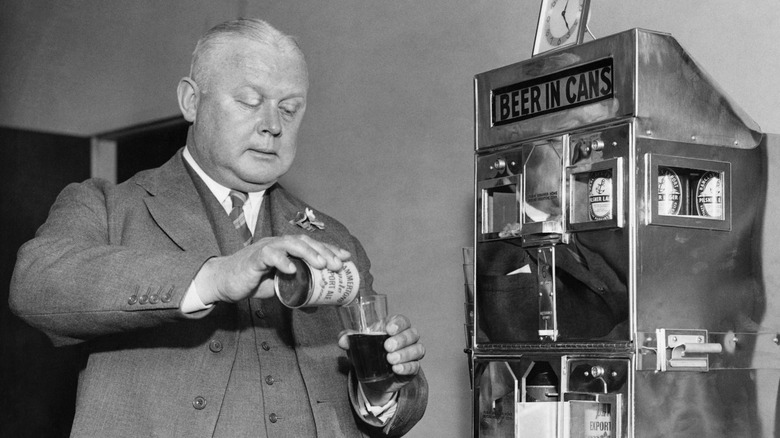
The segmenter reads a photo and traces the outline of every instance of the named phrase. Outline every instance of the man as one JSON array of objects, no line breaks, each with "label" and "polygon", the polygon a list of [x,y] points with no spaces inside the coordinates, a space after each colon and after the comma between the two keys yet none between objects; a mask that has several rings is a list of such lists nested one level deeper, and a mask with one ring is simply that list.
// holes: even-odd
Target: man
[{"label": "man", "polygon": [[427,401],[427,385],[419,364],[425,352],[417,332],[403,315],[391,316],[385,347],[397,379],[389,388],[364,388],[348,376],[349,365],[343,351],[348,344],[333,306],[290,311],[274,297],[272,281],[275,272],[294,273],[289,257],[301,257],[314,267],[338,270],[351,257],[361,274],[360,294],[373,294],[370,264],[361,245],[338,221],[312,209],[319,227],[300,227],[294,219],[310,207],[287,193],[276,181],[290,168],[296,151],[296,135],[306,108],[308,81],[305,60],[294,40],[262,21],[241,19],[214,27],[196,44],[190,76],[179,81],[178,100],[185,119],[191,123],[186,147],[160,168],[142,172],[118,186],[97,179],[69,186],[62,192],[35,238],[20,249],[11,289],[10,307],[22,318],[45,331],[58,346],[86,341],[89,358],[80,378],[72,436],[307,437],[402,436],[422,417]]}]

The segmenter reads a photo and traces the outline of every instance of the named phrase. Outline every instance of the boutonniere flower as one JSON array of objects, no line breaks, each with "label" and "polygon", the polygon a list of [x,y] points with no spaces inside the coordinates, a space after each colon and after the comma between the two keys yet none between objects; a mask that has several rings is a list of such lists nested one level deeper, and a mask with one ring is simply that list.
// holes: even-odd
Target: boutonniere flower
[{"label": "boutonniere flower", "polygon": [[314,231],[315,228],[320,230],[324,229],[324,223],[316,220],[316,218],[312,210],[308,208],[305,208],[305,213],[297,212],[295,218],[289,222],[293,224],[297,225],[308,231]]}]

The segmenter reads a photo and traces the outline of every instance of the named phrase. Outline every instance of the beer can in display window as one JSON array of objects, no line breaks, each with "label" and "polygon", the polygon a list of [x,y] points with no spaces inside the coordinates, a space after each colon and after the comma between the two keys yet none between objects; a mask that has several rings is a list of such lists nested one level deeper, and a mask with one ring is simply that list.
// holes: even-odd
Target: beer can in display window
[{"label": "beer can in display window", "polygon": [[343,268],[339,271],[331,271],[327,269],[316,269],[300,258],[290,257],[291,262],[296,266],[296,272],[292,274],[287,274],[277,271],[274,280],[275,292],[280,301],[287,307],[294,308],[333,305],[341,306],[349,303],[357,297],[360,283],[360,278],[356,265],[350,261],[343,262]]},{"label": "beer can in display window", "polygon": [[723,205],[721,177],[718,172],[707,172],[701,176],[698,182],[696,190],[697,209],[700,216],[715,218],[721,218],[723,214]]},{"label": "beer can in display window", "polygon": [[594,172],[590,177],[588,182],[589,198],[589,211],[591,220],[608,220],[612,219],[613,204],[612,197],[612,172],[607,170]]},{"label": "beer can in display window", "polygon": [[658,214],[662,215],[673,216],[680,214],[682,189],[681,188],[681,181],[677,174],[672,169],[666,168],[659,168],[658,185]]}]

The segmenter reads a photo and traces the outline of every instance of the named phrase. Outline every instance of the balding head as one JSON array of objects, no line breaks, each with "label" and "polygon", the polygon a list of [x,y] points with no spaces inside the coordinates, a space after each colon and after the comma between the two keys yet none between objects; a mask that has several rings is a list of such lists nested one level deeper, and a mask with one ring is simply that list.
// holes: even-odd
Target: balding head
[{"label": "balding head", "polygon": [[207,88],[216,63],[220,61],[218,55],[222,46],[229,45],[232,40],[243,38],[267,45],[282,54],[299,56],[305,67],[305,58],[295,38],[282,32],[263,20],[247,18],[240,18],[216,25],[204,34],[197,43],[192,58],[189,77],[199,84],[202,89]]}]

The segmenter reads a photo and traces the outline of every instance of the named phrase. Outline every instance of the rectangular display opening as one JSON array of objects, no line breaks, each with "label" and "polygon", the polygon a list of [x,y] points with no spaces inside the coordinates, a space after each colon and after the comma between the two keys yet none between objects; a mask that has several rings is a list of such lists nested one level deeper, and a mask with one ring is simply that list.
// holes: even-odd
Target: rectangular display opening
[{"label": "rectangular display opening", "polygon": [[723,199],[723,186],[724,172],[680,167],[658,166],[657,170],[658,186],[658,195],[655,200],[658,214],[664,216],[695,216],[720,220],[724,220]]},{"label": "rectangular display opening", "polygon": [[517,197],[517,184],[509,184],[501,186],[482,190],[483,208],[485,215],[483,219],[483,234],[499,233],[507,227],[519,223],[520,207]]},{"label": "rectangular display opening", "polygon": [[717,161],[647,154],[647,200],[646,204],[649,209],[650,224],[721,230],[727,231],[731,229],[730,198],[730,163]]},{"label": "rectangular display opening", "polygon": [[572,231],[577,231],[623,227],[623,159],[620,157],[573,167],[567,170],[569,195],[568,218],[568,228]]}]

